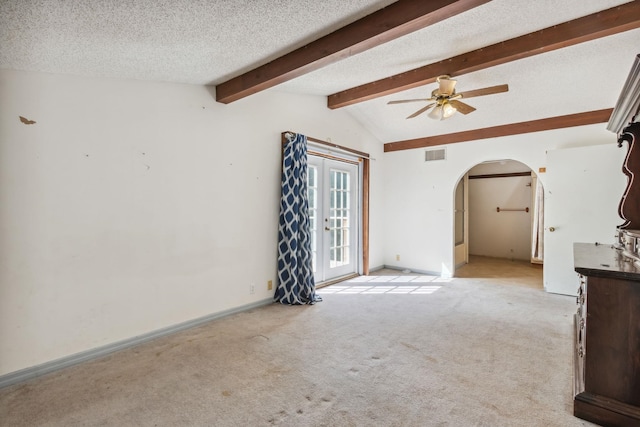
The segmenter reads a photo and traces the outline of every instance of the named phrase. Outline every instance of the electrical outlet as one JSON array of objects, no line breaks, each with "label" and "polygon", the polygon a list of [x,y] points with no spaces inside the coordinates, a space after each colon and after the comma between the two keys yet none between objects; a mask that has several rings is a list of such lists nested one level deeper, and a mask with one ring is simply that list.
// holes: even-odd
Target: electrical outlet
[{"label": "electrical outlet", "polygon": [[272,290],[273,286],[273,284],[272,280],[269,280],[267,284],[268,290]]},{"label": "electrical outlet", "polygon": [[250,294],[254,294],[255,292],[255,284],[253,283],[251,283],[249,288]]},{"label": "electrical outlet", "polygon": [[396,261],[400,261],[400,256],[398,253],[396,256]]}]

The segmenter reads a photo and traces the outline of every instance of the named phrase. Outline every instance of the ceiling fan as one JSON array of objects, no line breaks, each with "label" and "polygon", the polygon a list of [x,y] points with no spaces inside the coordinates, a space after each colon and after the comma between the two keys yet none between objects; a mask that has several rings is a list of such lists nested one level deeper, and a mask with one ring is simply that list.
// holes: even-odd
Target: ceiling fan
[{"label": "ceiling fan", "polygon": [[413,118],[429,110],[428,117],[437,120],[444,120],[454,115],[458,111],[463,114],[468,114],[476,110],[475,108],[459,100],[459,99],[504,92],[508,92],[508,85],[506,84],[483,88],[460,93],[456,93],[455,88],[457,81],[453,79],[448,75],[441,75],[436,80],[439,85],[437,89],[433,90],[430,98],[412,99],[389,101],[388,104],[396,104],[414,102],[427,102],[434,101],[407,117],[407,119]]}]

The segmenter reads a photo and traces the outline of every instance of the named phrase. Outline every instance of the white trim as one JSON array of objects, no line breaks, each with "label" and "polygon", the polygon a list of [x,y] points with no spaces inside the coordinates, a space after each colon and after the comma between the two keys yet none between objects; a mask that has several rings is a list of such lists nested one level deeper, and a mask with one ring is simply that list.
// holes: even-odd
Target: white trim
[{"label": "white trim", "polygon": [[212,314],[157,330],[100,347],[78,353],[55,360],[0,376],[0,388],[6,387],[11,385],[29,380],[72,366],[106,356],[115,352],[133,347],[155,339],[170,335],[179,332],[234,314],[267,305],[273,303],[273,299],[269,298],[264,300]]},{"label": "white trim", "polygon": [[[389,269],[401,271],[408,270],[413,273],[415,273],[433,276],[443,277],[440,272],[436,272],[427,270],[414,269],[410,268],[397,266],[385,265],[384,267],[385,269]],[[447,277],[445,278],[449,278],[451,277]]]},{"label": "white trim", "polygon": [[330,147],[307,140],[308,150],[309,150],[328,155],[341,158],[347,161],[357,162],[364,157],[358,155],[338,148]]},{"label": "white trim", "polygon": [[621,132],[623,128],[633,120],[634,115],[639,113],[640,107],[640,53],[635,58],[634,62],[620,94],[611,116],[607,125],[607,129],[617,134]]}]

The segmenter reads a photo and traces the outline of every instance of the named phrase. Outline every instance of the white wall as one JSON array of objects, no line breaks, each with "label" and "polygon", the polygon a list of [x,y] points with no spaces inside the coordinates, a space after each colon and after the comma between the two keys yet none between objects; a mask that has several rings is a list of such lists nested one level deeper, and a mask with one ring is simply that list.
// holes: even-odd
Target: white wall
[{"label": "white wall", "polygon": [[[202,86],[101,79],[0,70],[0,345],[0,375],[203,316],[271,298],[273,292],[266,289],[267,280],[276,280],[276,248],[280,169],[280,132],[291,130],[368,152],[377,160],[371,162],[371,266],[383,265],[382,240],[382,145],[346,113],[327,109],[325,97],[306,97],[270,91],[227,105],[217,104],[208,89]],[[37,121],[34,125],[24,125],[17,116]],[[256,284],[255,294],[248,293],[251,282]]]},{"label": "white wall", "polygon": [[[425,163],[423,149],[382,154],[382,146],[344,111],[327,109],[325,97],[298,96],[270,90],[229,105],[217,104],[208,89],[200,86],[89,78],[2,70],[0,78],[0,375],[15,371],[196,318],[268,299],[272,296],[265,283],[275,278],[280,159],[280,131],[292,130],[371,153],[371,183],[370,266],[388,265],[450,275],[453,271],[453,213],[455,185],[468,169],[484,160],[509,159],[520,161],[536,171],[545,164],[545,150],[616,142],[614,135],[598,125],[449,145],[446,161]],[[20,123],[18,115],[37,121],[33,126]],[[249,294],[249,285],[256,282],[256,294]]]},{"label": "white wall", "polygon": [[[424,162],[424,149],[418,149],[385,153],[384,173],[385,215],[389,220],[385,222],[384,241],[385,245],[384,260],[387,265],[419,271],[428,271],[447,276],[453,274],[453,219],[454,193],[457,182],[471,167],[484,161],[503,159],[512,159],[525,164],[535,172],[546,165],[546,150],[601,144],[615,144],[615,135],[605,129],[606,123],[593,125],[447,145],[447,161]],[[605,182],[622,173],[618,170],[609,171],[609,176],[602,176]],[[545,174],[541,173],[538,178],[545,184]],[[396,254],[400,255],[400,261],[396,261]]]},{"label": "white wall", "polygon": [[[470,255],[476,255],[510,259],[530,260],[531,254],[531,219],[533,211],[531,192],[531,176],[512,176],[508,177],[469,179],[469,201],[468,205],[469,217],[469,251]],[[469,176],[486,175],[519,172],[531,173],[530,169],[521,163],[512,161],[502,161],[500,162],[484,163],[473,167],[469,172]],[[503,209],[522,209],[517,211],[507,211]],[[496,211],[499,206],[501,211]]]}]

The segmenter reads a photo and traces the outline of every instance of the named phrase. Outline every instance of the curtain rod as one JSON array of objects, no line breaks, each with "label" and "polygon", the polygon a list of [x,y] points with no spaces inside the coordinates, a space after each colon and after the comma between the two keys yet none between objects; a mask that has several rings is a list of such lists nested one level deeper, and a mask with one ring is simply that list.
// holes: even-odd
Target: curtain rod
[{"label": "curtain rod", "polygon": [[[350,153],[355,154],[361,157],[369,159],[370,155],[367,153],[363,152],[353,149],[329,142],[307,136],[307,140],[322,145],[341,150],[346,151]],[[287,131],[282,133],[283,136],[291,135],[297,132]]]}]

